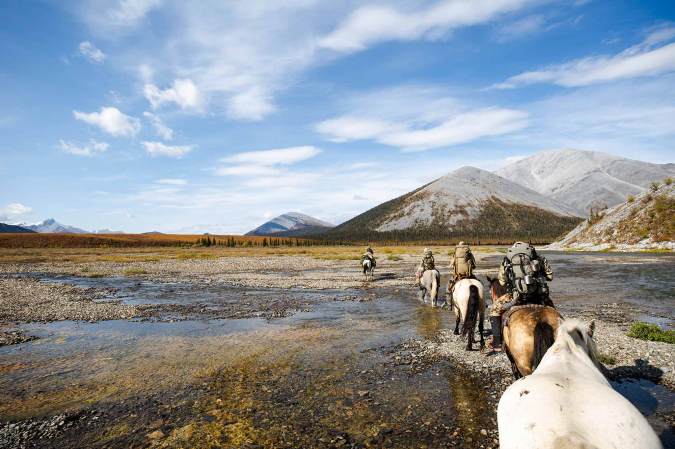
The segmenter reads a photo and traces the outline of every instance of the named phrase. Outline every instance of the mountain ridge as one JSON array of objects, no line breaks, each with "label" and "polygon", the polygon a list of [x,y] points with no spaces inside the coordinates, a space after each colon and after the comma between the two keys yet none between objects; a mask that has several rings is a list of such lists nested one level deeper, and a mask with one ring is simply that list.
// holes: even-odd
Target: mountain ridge
[{"label": "mountain ridge", "polygon": [[288,212],[271,219],[244,235],[250,236],[300,236],[312,234],[318,234],[335,227],[329,223],[299,212]]},{"label": "mountain ridge", "polygon": [[602,152],[571,149],[542,151],[507,165],[495,171],[498,175],[531,189],[571,207],[578,216],[587,217],[591,208],[611,207],[621,203],[630,195],[635,195],[646,191],[651,182],[675,175],[675,164],[656,164],[626,158]]}]

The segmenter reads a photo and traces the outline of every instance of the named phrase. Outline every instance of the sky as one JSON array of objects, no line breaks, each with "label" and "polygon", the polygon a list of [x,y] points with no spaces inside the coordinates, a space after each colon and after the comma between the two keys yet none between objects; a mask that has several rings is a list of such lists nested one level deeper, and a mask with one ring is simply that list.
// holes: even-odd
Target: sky
[{"label": "sky", "polygon": [[156,231],[180,233],[243,233],[284,212],[299,211],[336,224],[467,164],[490,170],[542,150],[569,148],[599,151],[656,163],[675,162],[675,3],[667,1],[576,0],[564,1],[493,0],[401,1],[298,0],[272,1],[89,0],[55,1],[4,0],[0,10],[0,222],[37,222],[49,217],[88,230]]}]

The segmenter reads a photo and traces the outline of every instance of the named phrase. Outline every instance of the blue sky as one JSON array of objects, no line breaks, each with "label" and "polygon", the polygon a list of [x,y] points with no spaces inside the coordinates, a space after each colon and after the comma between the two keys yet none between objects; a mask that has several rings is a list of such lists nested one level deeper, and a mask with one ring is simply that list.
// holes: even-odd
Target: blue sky
[{"label": "blue sky", "polygon": [[0,222],[34,222],[49,217],[90,230],[242,233],[281,213],[293,210],[338,223],[465,164],[494,170],[511,160],[546,149],[573,148],[602,151],[651,162],[673,162],[675,138],[675,3],[663,1],[578,1],[474,0],[434,1],[340,1],[310,0],[266,1],[88,0],[67,2],[10,0],[0,3],[0,190]]}]

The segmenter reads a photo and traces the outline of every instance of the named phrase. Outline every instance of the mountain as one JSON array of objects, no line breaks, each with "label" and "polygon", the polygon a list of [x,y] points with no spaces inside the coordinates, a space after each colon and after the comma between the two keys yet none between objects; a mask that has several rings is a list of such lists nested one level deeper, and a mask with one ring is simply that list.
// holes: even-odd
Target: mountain
[{"label": "mountain", "polygon": [[510,164],[496,171],[498,175],[536,191],[555,200],[569,205],[578,216],[587,217],[591,207],[611,207],[624,202],[629,195],[635,195],[646,191],[651,182],[675,175],[675,164],[656,164],[633,160],[599,152],[566,149],[541,152]]},{"label": "mountain", "polygon": [[334,226],[326,222],[298,212],[289,212],[273,219],[267,222],[246,234],[252,236],[264,236],[268,235],[279,236],[298,236],[323,233]]},{"label": "mountain", "polygon": [[20,223],[18,225],[25,228],[35,232],[42,233],[63,233],[82,234],[89,232],[75,227],[62,224],[56,221],[52,217],[39,223],[34,224],[30,224]]},{"label": "mountain", "polygon": [[22,227],[22,226],[6,224],[4,223],[0,223],[0,233],[34,233],[35,231]]},{"label": "mountain", "polygon": [[118,231],[107,229],[100,229],[102,230],[98,230],[91,232],[94,234],[125,234],[124,231]]},{"label": "mountain", "polygon": [[400,197],[384,203],[340,225],[326,234],[335,238],[362,239],[392,238],[405,240],[466,238],[473,240],[491,240],[535,239],[539,241],[549,241],[574,227],[580,220],[571,208],[527,188],[489,172],[472,167],[463,167]]},{"label": "mountain", "polygon": [[575,228],[561,240],[549,246],[550,249],[605,250],[609,249],[628,250],[657,249],[666,249],[675,250],[675,186],[670,177],[663,183],[656,184],[647,191],[637,196],[630,196],[627,201],[610,209],[594,214]]}]

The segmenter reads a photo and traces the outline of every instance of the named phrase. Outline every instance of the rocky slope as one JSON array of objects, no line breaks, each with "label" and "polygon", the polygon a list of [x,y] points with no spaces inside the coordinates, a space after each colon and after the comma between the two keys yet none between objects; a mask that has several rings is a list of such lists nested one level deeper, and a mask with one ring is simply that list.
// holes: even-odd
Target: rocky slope
[{"label": "rocky slope", "polygon": [[516,237],[545,239],[554,237],[570,229],[579,221],[571,208],[541,194],[489,172],[472,167],[463,167],[416,190],[378,206],[336,227],[329,235],[355,238],[376,234],[398,238],[451,238],[455,236],[504,238],[508,240]]},{"label": "rocky slope", "polygon": [[508,165],[496,171],[496,174],[570,206],[576,215],[587,217],[591,207],[611,207],[624,202],[628,195],[635,195],[646,191],[652,181],[661,180],[669,176],[675,176],[675,164],[656,164],[627,159],[605,153],[566,149],[541,152]]},{"label": "rocky slope", "polygon": [[632,250],[665,249],[675,250],[675,185],[669,180],[639,195],[629,197],[628,201],[593,216],[580,224],[561,240],[549,246],[550,249],[605,250]]},{"label": "rocky slope", "polygon": [[298,236],[322,233],[333,227],[332,224],[298,212],[288,212],[269,221],[249,232],[245,235],[258,236]]}]

